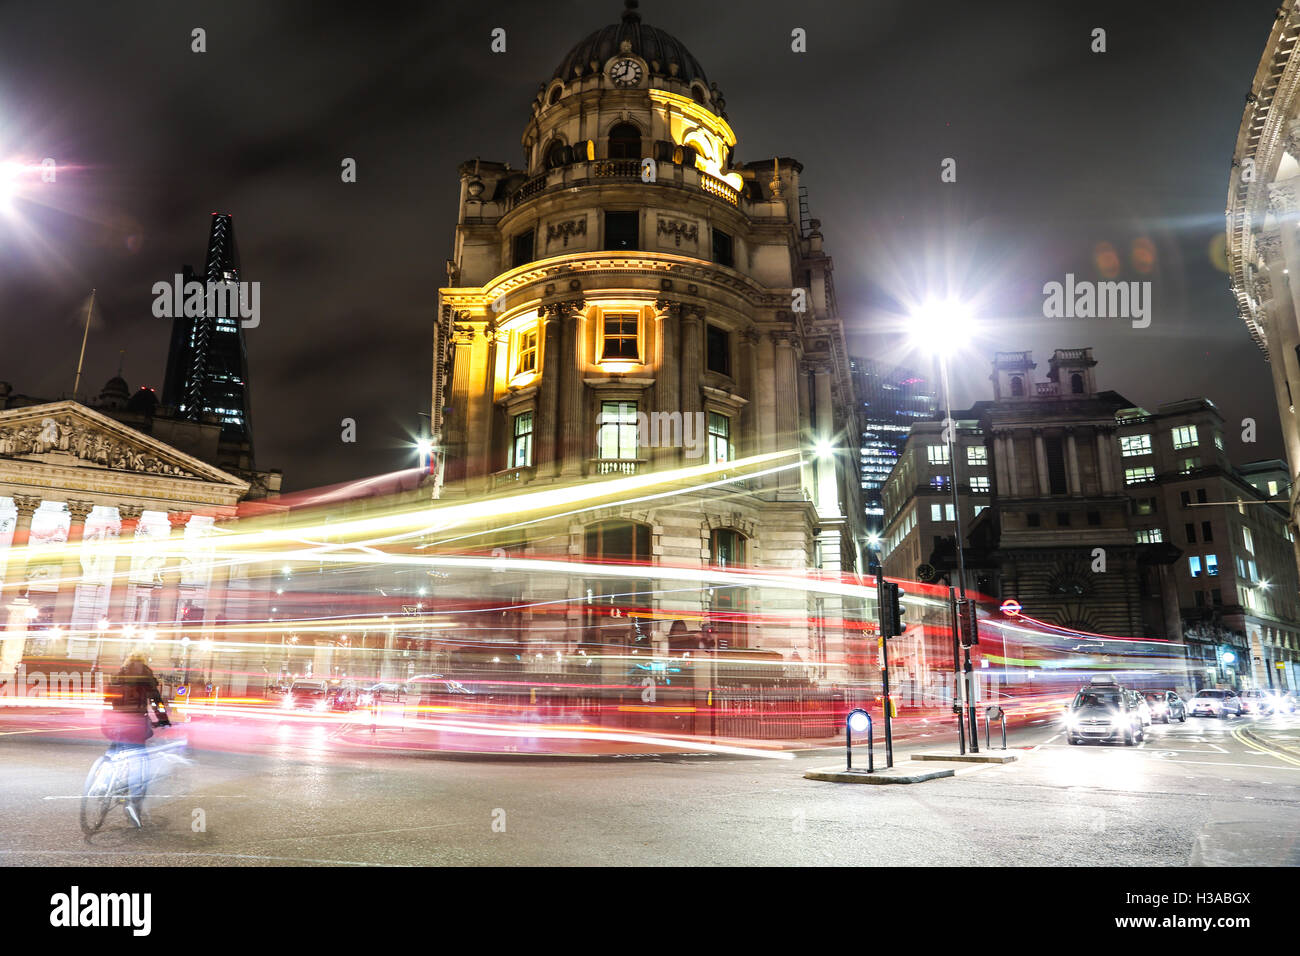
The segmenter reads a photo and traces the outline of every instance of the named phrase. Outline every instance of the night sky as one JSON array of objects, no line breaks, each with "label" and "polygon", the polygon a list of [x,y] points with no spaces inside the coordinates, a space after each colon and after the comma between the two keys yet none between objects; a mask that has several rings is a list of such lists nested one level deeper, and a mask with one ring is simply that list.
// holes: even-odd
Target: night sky
[{"label": "night sky", "polygon": [[[96,396],[124,353],[125,378],[161,389],[170,322],[151,316],[151,285],[203,260],[210,212],[233,213],[245,279],[262,282],[262,326],[247,332],[257,465],[284,469],[286,490],[324,485],[410,466],[410,442],[428,405],[432,322],[453,238],[459,162],[477,157],[523,165],[521,137],[537,87],[585,34],[620,18],[618,0],[474,4],[50,3],[0,9],[0,161],[57,159],[58,182],[33,186],[0,221],[0,377],[22,393],[56,398],[71,392],[88,290],[99,289],[82,390]],[[1233,147],[1250,83],[1273,21],[1276,0],[1234,0],[1230,3],[1024,4],[643,0],[642,19],[679,37],[724,92],[741,162],[790,155],[803,162],[813,216],[822,220],[842,316],[856,352],[921,365],[893,328],[903,304],[931,293],[975,302],[981,337],[954,371],[957,403],[988,397],[992,351],[1033,349],[1042,378],[1052,348],[1093,346],[1099,384],[1146,406],[1198,395],[1213,398],[1228,419],[1228,451],[1238,463],[1282,453],[1269,369],[1236,315],[1223,264],[1223,219]],[[1118,279],[1152,282],[1153,324],[1144,330],[1120,320],[1042,318],[1044,282],[1099,278],[1098,244],[1113,248]],[[1242,446],[1239,421],[1258,419],[1259,443]],[[358,443],[340,442],[341,418],[358,421]],[[358,160],[358,183],[340,182],[342,158]],[[808,53],[790,52],[792,28],[807,30]],[[207,53],[190,52],[192,28],[207,29]],[[507,30],[507,53],[490,52],[492,28]],[[1090,52],[1093,28],[1106,29],[1107,53]],[[940,163],[955,158],[957,182],[940,182]],[[1155,251],[1153,263],[1133,256],[1134,245]]]}]

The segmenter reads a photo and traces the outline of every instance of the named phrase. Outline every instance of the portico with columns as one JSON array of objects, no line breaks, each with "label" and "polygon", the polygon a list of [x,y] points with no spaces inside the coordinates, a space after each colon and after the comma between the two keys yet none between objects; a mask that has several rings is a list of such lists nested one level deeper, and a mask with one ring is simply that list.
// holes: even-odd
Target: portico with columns
[{"label": "portico with columns", "polygon": [[0,411],[0,604],[0,676],[10,675],[24,659],[89,662],[115,667],[132,647],[155,648],[173,657],[181,634],[197,640],[219,638],[228,573],[204,543],[216,522],[233,516],[249,484],[76,402],[68,401]]}]

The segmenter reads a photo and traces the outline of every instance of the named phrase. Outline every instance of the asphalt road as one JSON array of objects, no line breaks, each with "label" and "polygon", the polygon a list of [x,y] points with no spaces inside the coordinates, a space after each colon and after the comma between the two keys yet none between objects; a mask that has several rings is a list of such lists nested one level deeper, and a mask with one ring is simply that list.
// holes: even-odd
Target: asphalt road
[{"label": "asphalt road", "polygon": [[1280,750],[1262,753],[1239,735],[1250,726],[1269,744],[1296,739],[1300,717],[1200,719],[1154,728],[1141,746],[1069,746],[1050,723],[1012,734],[1022,759],[1011,765],[972,767],[954,777],[910,786],[856,786],[804,780],[804,769],[843,765],[841,753],[807,754],[788,759],[459,760],[399,755],[340,755],[325,736],[288,735],[257,753],[201,751],[152,790],[146,828],[135,831],[118,808],[90,841],[77,828],[79,798],[84,776],[103,744],[58,739],[40,717],[7,715],[0,725],[0,865],[476,865],[818,865],[1300,865],[1300,759]]}]

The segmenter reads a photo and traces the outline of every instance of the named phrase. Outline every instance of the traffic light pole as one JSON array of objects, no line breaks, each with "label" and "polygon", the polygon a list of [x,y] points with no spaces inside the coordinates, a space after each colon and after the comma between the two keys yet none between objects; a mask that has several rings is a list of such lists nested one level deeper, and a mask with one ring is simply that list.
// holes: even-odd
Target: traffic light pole
[{"label": "traffic light pole", "polygon": [[877,565],[876,585],[878,604],[878,618],[880,625],[880,635],[881,661],[884,699],[883,698],[886,756],[886,768],[893,768],[892,747],[892,701],[890,695],[888,657],[888,640],[893,635],[886,632],[893,629],[887,625],[892,619],[892,611],[887,610],[886,601],[892,602],[892,594],[887,594],[882,569]]},{"label": "traffic light pole", "polygon": [[951,631],[954,666],[954,712],[958,718],[959,744],[959,754],[966,755],[965,733],[964,729],[965,721],[962,712],[962,689],[965,683],[961,669],[961,650],[958,630],[959,626],[958,607],[954,589],[949,585],[950,619],[952,623]]}]

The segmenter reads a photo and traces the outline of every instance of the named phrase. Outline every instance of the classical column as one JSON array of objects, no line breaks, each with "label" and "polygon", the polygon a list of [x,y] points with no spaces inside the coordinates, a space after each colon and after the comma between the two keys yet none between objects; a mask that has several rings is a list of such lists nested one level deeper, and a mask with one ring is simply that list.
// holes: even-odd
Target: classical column
[{"label": "classical column", "polygon": [[[813,370],[816,417],[814,425],[816,440],[830,443],[834,436],[832,393],[830,369],[820,362]],[[816,458],[817,491],[816,498],[819,517],[840,517],[836,457],[832,454]],[[852,463],[858,464],[856,449]]]},{"label": "classical column", "polygon": [[63,629],[63,635],[50,652],[51,656],[66,656],[70,649],[75,625],[75,610],[79,586],[83,575],[82,552],[86,519],[93,509],[94,502],[81,500],[68,500],[65,505],[71,518],[62,558],[56,604],[55,623]]},{"label": "classical column", "polygon": [[169,509],[168,516],[170,531],[165,547],[165,559],[161,575],[163,584],[160,590],[157,623],[161,639],[178,640],[180,636],[176,630],[180,592],[181,564],[184,545],[184,531],[190,517],[190,512]]},{"label": "classical column", "polygon": [[[667,300],[658,300],[655,304],[656,371],[653,392],[654,408],[645,410],[651,414],[658,413],[666,417],[677,411],[681,393],[678,336],[681,308],[680,304]],[[653,457],[657,466],[667,468],[676,463],[680,457],[678,448],[670,446],[665,440],[655,451]],[[672,429],[661,423],[669,419],[661,419],[660,434],[653,435],[657,441]]]},{"label": "classical column", "polygon": [[444,423],[445,440],[444,461],[445,474],[444,481],[455,482],[464,480],[469,472],[467,457],[468,451],[467,432],[469,421],[468,409],[471,396],[472,359],[474,331],[468,328],[458,328],[454,330],[452,384],[449,404],[449,413]]},{"label": "classical column", "polygon": [[1068,489],[1071,495],[1082,495],[1082,490],[1075,431],[1074,427],[1067,427],[1066,432],[1066,446],[1067,472],[1069,484]]},{"label": "classical column", "polygon": [[562,319],[563,359],[561,410],[561,470],[563,475],[577,478],[583,475],[586,460],[594,455],[594,446],[588,440],[588,418],[586,410],[584,374],[585,364],[586,320],[582,301],[574,300],[567,303]]},{"label": "classical column", "polygon": [[1111,434],[1109,430],[1104,428],[1097,428],[1096,435],[1098,466],[1102,495],[1108,495],[1114,493],[1114,484],[1113,467],[1109,447]]},{"label": "classical column", "polygon": [[738,433],[734,440],[737,457],[746,457],[759,453],[756,439],[757,415],[755,392],[755,384],[757,380],[756,349],[760,336],[752,330],[740,331],[738,386],[741,394],[747,401],[740,411]]},{"label": "classical column", "polygon": [[1033,434],[1034,439],[1037,485],[1040,496],[1047,497],[1050,493],[1050,485],[1045,450],[1045,444],[1041,429],[1034,429]]},{"label": "classical column", "polygon": [[25,646],[29,621],[28,610],[31,606],[26,596],[26,571],[32,517],[42,501],[37,496],[13,495],[17,516],[5,572],[6,582],[3,590],[6,627],[0,647],[0,675],[13,674],[21,660]]},{"label": "classical column", "polygon": [[1007,462],[1006,467],[1007,487],[1006,496],[1011,497],[1019,497],[1017,470],[1015,431],[1006,431],[1003,438],[1006,451]]},{"label": "classical column", "polygon": [[[781,331],[771,333],[775,348],[776,441],[778,450],[799,450],[798,405],[796,398],[798,390],[797,371],[798,362],[794,347],[795,333]],[[778,487],[783,490],[798,490],[800,483],[800,470],[792,468],[779,472]],[[789,465],[793,460],[776,463]]]},{"label": "classical column", "polygon": [[114,554],[110,588],[108,616],[111,627],[122,628],[133,622],[134,607],[129,621],[127,614],[129,604],[131,565],[136,549],[130,545],[134,540],[137,527],[143,511],[141,506],[133,504],[118,504],[117,509],[120,522]]},{"label": "classical column", "polygon": [[559,474],[560,465],[559,428],[559,385],[565,359],[561,343],[564,312],[562,304],[554,303],[544,307],[541,377],[537,413],[534,418],[534,438],[536,449],[537,475]]},{"label": "classical column", "polygon": [[1006,448],[1006,438],[1004,432],[994,432],[993,441],[994,471],[998,494],[1002,496],[1009,496],[1010,490],[1007,475]]},{"label": "classical column", "polygon": [[701,388],[702,374],[703,316],[695,307],[685,305],[681,314],[682,340],[680,344],[681,364],[681,410],[684,421],[688,415],[693,415],[702,410]]}]

